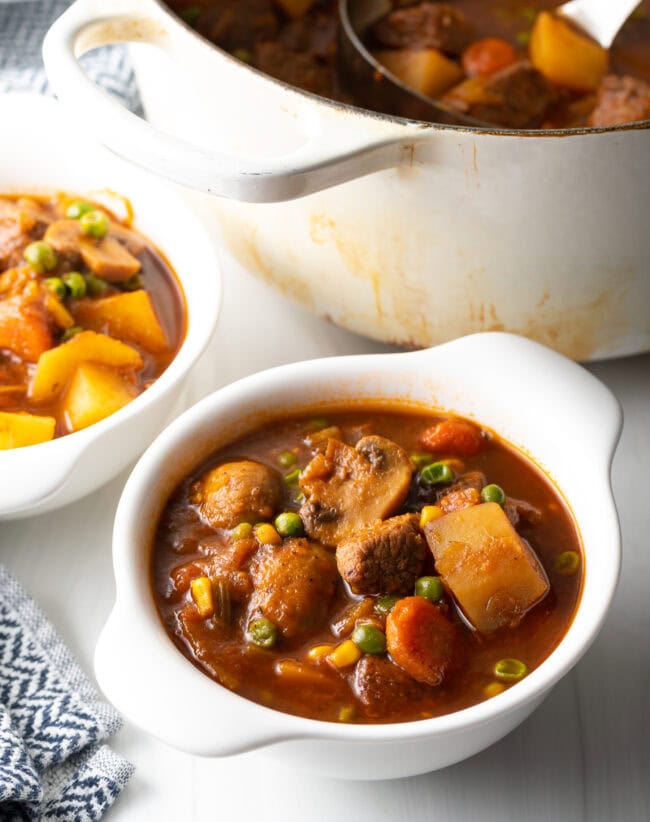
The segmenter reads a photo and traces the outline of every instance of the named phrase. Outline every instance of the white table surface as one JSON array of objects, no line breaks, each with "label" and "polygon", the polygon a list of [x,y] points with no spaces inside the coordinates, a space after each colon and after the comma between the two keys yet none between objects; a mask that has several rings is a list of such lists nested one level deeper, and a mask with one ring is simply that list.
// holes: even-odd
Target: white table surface
[{"label": "white table surface", "polygon": [[[625,428],[614,466],[614,485],[623,527],[624,561],[620,586],[605,628],[589,652],[530,719],[498,744],[465,762],[430,775],[378,783],[338,782],[303,773],[293,774],[267,756],[246,755],[226,760],[203,760],[171,750],[127,724],[111,744],[136,764],[138,772],[106,818],[116,822],[250,820],[261,816],[267,822],[346,820],[451,820],[459,822],[518,822],[525,820],[632,822],[650,820],[650,385],[650,355],[589,366],[617,394],[625,410]],[[94,645],[112,604],[114,593],[110,551],[112,517],[125,477],[121,476],[99,492],[65,509],[36,518],[0,524],[0,558],[36,598],[86,670],[91,673]],[[195,398],[234,379],[276,364],[320,356],[390,350],[386,347],[345,332],[298,309],[230,262],[224,259],[224,296],[220,327],[193,389]]]}]

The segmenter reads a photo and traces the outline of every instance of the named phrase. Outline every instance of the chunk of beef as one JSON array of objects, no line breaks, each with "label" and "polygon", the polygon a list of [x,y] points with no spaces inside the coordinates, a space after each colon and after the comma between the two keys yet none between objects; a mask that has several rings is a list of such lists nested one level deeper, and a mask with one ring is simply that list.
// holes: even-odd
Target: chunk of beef
[{"label": "chunk of beef", "polygon": [[426,546],[419,532],[417,515],[405,514],[376,524],[357,532],[339,544],[336,551],[336,557],[339,573],[348,583],[354,593],[367,595],[384,594],[405,594],[412,593],[416,579],[420,574],[426,554]]},{"label": "chunk of beef", "polygon": [[472,39],[472,25],[466,16],[452,5],[444,3],[426,2],[394,10],[379,21],[372,28],[372,35],[377,43],[390,48],[401,49],[405,48],[414,49],[434,48],[452,55],[459,55]]},{"label": "chunk of beef", "polygon": [[326,621],[337,583],[337,574],[334,556],[328,551],[304,538],[287,540],[280,546],[262,546],[251,563],[251,573],[254,589],[249,608],[249,620],[262,615],[274,622],[282,636],[288,639],[305,636],[319,629]]},{"label": "chunk of beef", "polygon": [[522,526],[534,527],[540,524],[542,518],[542,514],[540,510],[526,501],[510,497],[507,497],[503,507],[508,518],[515,528]]},{"label": "chunk of beef", "polygon": [[383,716],[392,711],[398,711],[406,705],[411,705],[431,693],[429,688],[415,680],[401,668],[386,658],[366,655],[356,664],[353,686],[356,695],[364,706],[369,717]]},{"label": "chunk of beef", "polygon": [[276,37],[279,26],[279,18],[272,0],[213,0],[203,12],[196,23],[196,29],[208,39],[227,51],[242,49],[252,50],[257,41]]},{"label": "chunk of beef", "polygon": [[298,87],[322,96],[331,96],[333,92],[333,75],[331,67],[325,64],[309,53],[293,51],[285,46],[281,41],[273,40],[257,43],[254,50],[254,65],[262,71],[287,84]]},{"label": "chunk of beef", "polygon": [[486,483],[485,475],[479,471],[471,471],[461,476],[457,481],[440,492],[437,503],[444,512],[448,513],[480,503],[480,492]]},{"label": "chunk of beef", "polygon": [[546,78],[528,62],[521,61],[488,76],[479,76],[468,79],[449,91],[442,99],[444,103],[461,113],[483,121],[510,128],[535,128],[541,125],[546,111],[555,98],[555,92]]},{"label": "chunk of beef", "polygon": [[406,498],[413,469],[408,455],[400,445],[380,436],[363,437],[354,448],[339,440],[329,439],[324,453],[318,453],[305,468],[300,479],[300,487],[307,498],[300,511],[307,534],[327,545],[335,545],[362,529],[396,512]]},{"label": "chunk of beef", "polygon": [[242,522],[254,523],[269,519],[279,506],[282,498],[282,484],[279,474],[274,470],[260,463],[248,460],[241,460],[220,465],[206,472],[192,487],[190,501],[197,507],[202,519],[215,528],[232,528]]},{"label": "chunk of beef", "polygon": [[596,104],[587,123],[592,126],[606,126],[621,124],[650,119],[650,83],[644,80],[630,76],[607,75],[603,80],[597,94]]}]

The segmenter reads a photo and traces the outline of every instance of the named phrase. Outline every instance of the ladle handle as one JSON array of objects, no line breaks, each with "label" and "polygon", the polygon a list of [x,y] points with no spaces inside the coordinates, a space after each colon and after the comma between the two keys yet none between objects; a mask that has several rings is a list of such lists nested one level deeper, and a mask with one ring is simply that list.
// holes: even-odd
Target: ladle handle
[{"label": "ladle handle", "polygon": [[640,0],[572,0],[557,8],[558,14],[570,20],[592,37],[604,48],[610,48],[618,32],[636,7],[640,4]]},{"label": "ladle handle", "polygon": [[[412,161],[413,139],[403,138],[404,130],[375,128],[375,139],[368,140],[366,129],[360,129],[338,107],[320,102],[291,89],[283,90],[302,141],[295,150],[276,157],[256,157],[201,147],[161,131],[122,107],[116,100],[93,83],[80,66],[78,57],[99,46],[123,42],[146,43],[162,49],[178,66],[200,47],[202,59],[207,61],[215,83],[231,82],[234,72],[251,71],[218,49],[208,47],[190,29],[177,22],[155,0],[112,0],[108,16],[106,0],[77,0],[52,26],[44,40],[43,55],[49,80],[60,100],[83,114],[86,127],[94,130],[100,140],[119,156],[169,179],[195,189],[246,202],[274,202],[294,199],[384,169]],[[276,82],[256,74],[257,86],[250,84],[245,87],[258,95],[277,88]],[[244,92],[239,105],[255,107],[258,98],[249,91],[250,100]]]}]

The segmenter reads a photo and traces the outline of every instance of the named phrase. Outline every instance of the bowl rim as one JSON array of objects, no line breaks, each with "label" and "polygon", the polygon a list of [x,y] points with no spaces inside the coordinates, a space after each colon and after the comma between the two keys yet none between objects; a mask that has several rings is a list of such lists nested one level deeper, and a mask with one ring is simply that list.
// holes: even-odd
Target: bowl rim
[{"label": "bowl rim", "polygon": [[[605,618],[615,590],[620,568],[620,534],[609,474],[622,422],[619,403],[602,383],[578,365],[532,341],[500,332],[476,334],[420,352],[336,357],[289,364],[255,374],[217,390],[181,415],[156,439],[137,464],[124,489],[116,515],[113,542],[113,560],[117,591],[116,604],[98,644],[95,659],[96,676],[110,699],[116,683],[106,665],[106,656],[115,652],[110,635],[120,630],[121,613],[126,608],[141,620],[142,636],[162,635],[167,644],[161,655],[168,661],[178,687],[178,677],[201,693],[200,698],[221,704],[241,717],[254,716],[268,725],[266,730],[244,733],[239,745],[215,754],[210,743],[189,732],[182,740],[171,738],[163,723],[149,718],[142,727],[172,745],[204,755],[225,755],[290,740],[307,739],[383,742],[445,735],[486,724],[542,697],[581,657],[597,634]],[[133,572],[136,561],[150,573],[150,544],[131,544],[131,537],[137,533],[140,504],[150,493],[165,463],[192,433],[208,425],[218,426],[219,410],[227,405],[244,407],[257,395],[299,375],[317,381],[317,373],[359,372],[377,364],[394,373],[435,353],[485,350],[486,345],[509,348],[554,366],[564,375],[575,379],[599,400],[603,431],[599,460],[602,475],[595,481],[603,491],[600,501],[612,544],[610,559],[598,567],[588,561],[588,546],[584,545],[586,576],[599,578],[597,606],[585,611],[585,599],[582,595],[566,633],[546,659],[517,685],[488,700],[442,716],[408,722],[356,725],[304,718],[263,706],[224,688],[192,664],[174,644],[164,628],[149,586],[149,601],[143,602]],[[117,699],[117,707],[138,725],[138,710]],[[579,637],[575,627],[579,616],[584,623]],[[580,519],[573,519],[582,533]],[[200,682],[208,683],[211,691]]]}]

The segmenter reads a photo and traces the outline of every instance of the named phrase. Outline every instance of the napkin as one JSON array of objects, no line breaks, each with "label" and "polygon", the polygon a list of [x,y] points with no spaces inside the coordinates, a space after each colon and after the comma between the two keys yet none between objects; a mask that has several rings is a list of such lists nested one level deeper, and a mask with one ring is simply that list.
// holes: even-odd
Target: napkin
[{"label": "napkin", "polygon": [[[32,0],[28,2],[8,2],[0,0],[0,92],[15,91],[28,91],[51,94],[41,56],[42,41],[50,25],[70,4],[70,0]],[[119,98],[123,104],[136,113],[141,114],[141,106],[133,70],[129,60],[127,46],[111,46],[96,50],[82,58],[82,63],[89,76],[107,90]],[[107,11],[111,3],[107,0]]]},{"label": "napkin", "polygon": [[8,572],[0,565],[0,820],[63,820],[67,822],[91,822],[99,819],[113,803],[133,773],[133,766],[103,743],[121,727],[121,720],[112,707],[101,699],[43,613]]}]

